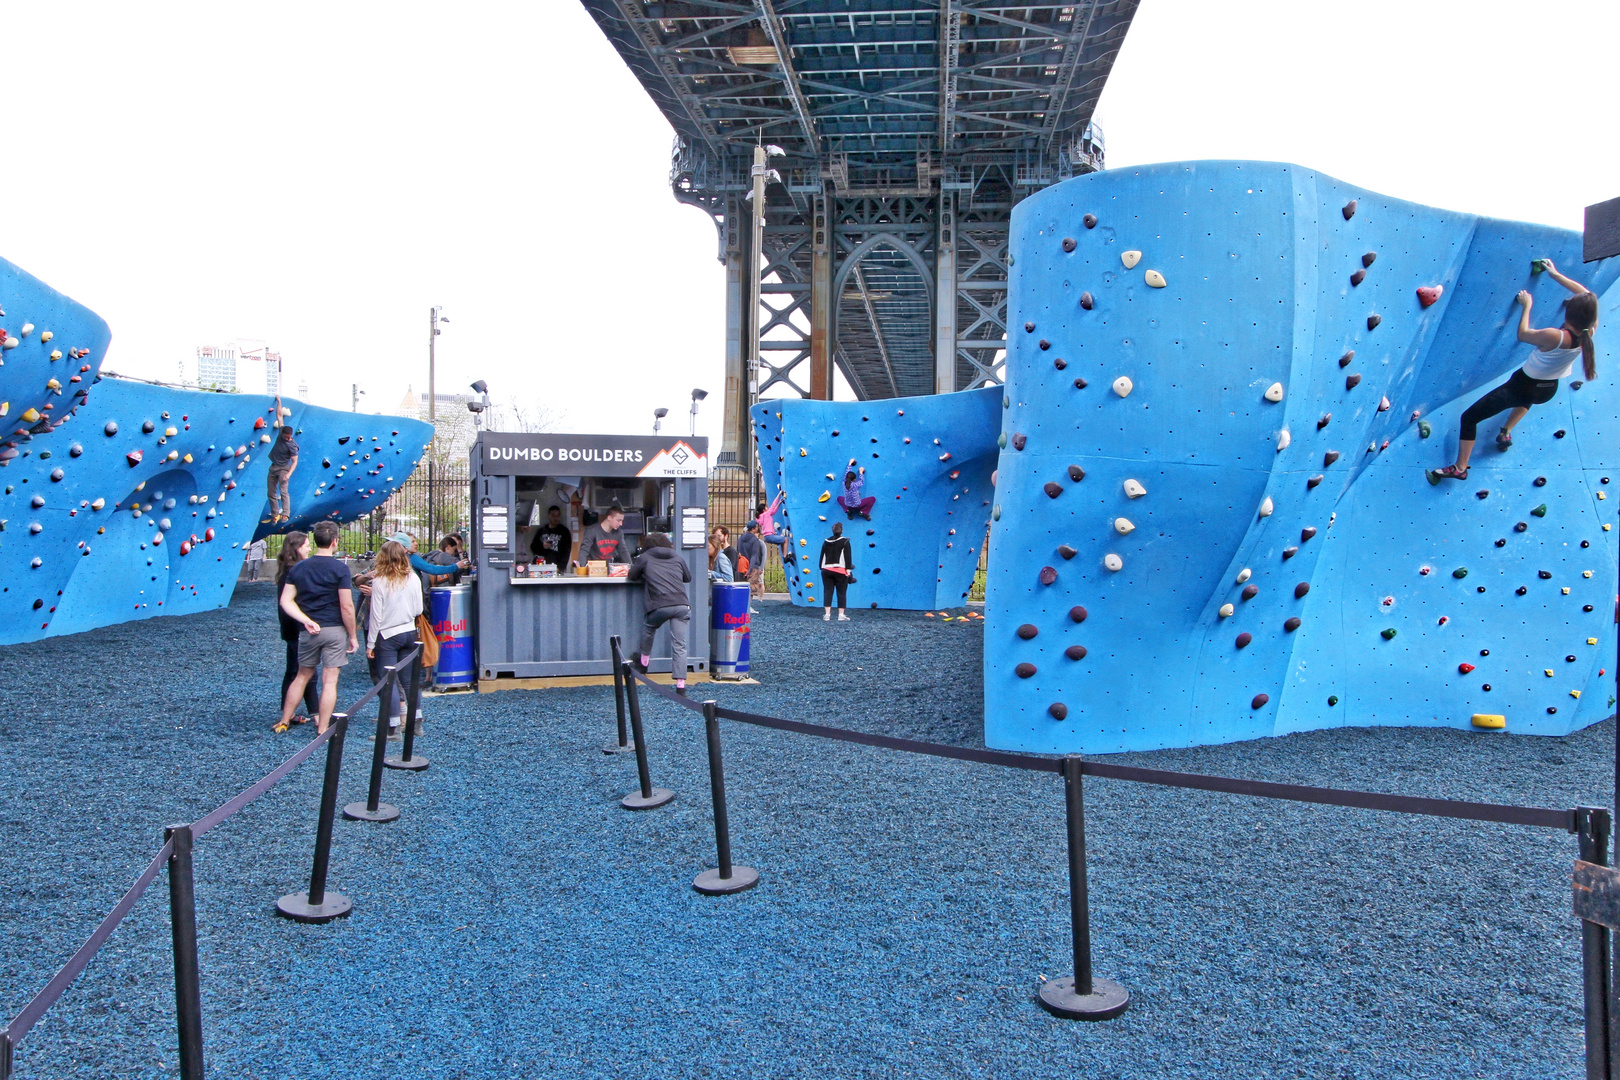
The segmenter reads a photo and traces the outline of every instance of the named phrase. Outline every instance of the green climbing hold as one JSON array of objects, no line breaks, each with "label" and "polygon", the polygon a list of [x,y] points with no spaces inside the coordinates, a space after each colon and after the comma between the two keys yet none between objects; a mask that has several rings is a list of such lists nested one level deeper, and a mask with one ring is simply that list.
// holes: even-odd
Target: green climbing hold
[{"label": "green climbing hold", "polygon": [[1338,705],[1339,698],[1335,695],[1328,697],[1328,704],[1330,707]]},{"label": "green climbing hold", "polygon": [[1432,433],[1432,429],[1430,425],[1427,421],[1419,421],[1418,425],[1420,437],[1425,439],[1429,438]]},{"label": "green climbing hold", "polygon": [[1387,628],[1381,631],[1381,636],[1386,640],[1390,640],[1397,636],[1397,630],[1394,628]]},{"label": "green climbing hold", "polygon": [[1547,504],[1542,504],[1530,511],[1532,516],[1545,517],[1547,513]]},{"label": "green climbing hold", "polygon": [[1457,579],[1465,578],[1468,574],[1467,568],[1459,568],[1453,571],[1452,576]]},{"label": "green climbing hold", "polygon": [[1001,433],[998,437],[997,442],[998,448],[1005,449],[1008,441],[1005,433]]},{"label": "green climbing hold", "polygon": [[1538,274],[1546,271],[1546,260],[1539,258],[1532,260],[1531,266],[1532,274]]}]

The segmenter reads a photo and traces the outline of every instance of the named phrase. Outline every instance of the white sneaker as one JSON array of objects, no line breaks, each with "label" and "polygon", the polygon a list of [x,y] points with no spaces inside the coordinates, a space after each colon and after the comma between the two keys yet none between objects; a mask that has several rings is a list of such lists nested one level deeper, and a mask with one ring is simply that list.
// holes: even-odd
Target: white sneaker
[{"label": "white sneaker", "polygon": [[850,621],[849,617],[845,614],[841,614],[837,617],[837,621]]},{"label": "white sneaker", "polygon": [[831,621],[831,615],[830,611],[824,611],[823,620],[826,621]]}]

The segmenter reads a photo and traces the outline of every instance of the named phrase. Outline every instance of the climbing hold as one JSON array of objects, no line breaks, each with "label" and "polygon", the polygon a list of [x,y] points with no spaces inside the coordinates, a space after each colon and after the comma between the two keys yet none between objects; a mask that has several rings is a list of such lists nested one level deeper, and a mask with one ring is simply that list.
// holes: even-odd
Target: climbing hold
[{"label": "climbing hold", "polygon": [[1418,425],[1420,437],[1424,439],[1429,438],[1432,432],[1430,424],[1426,421],[1419,421]]},{"label": "climbing hold", "polygon": [[1257,584],[1251,583],[1246,585],[1241,594],[1241,598],[1246,601],[1250,600],[1257,596],[1259,591]]},{"label": "climbing hold", "polygon": [[1066,368],[1067,364],[1063,358],[1059,357],[1054,359],[1054,366],[1056,370],[1063,370]]},{"label": "climbing hold", "polygon": [[1074,388],[1079,389],[1084,389],[1088,384],[1086,379],[1082,377],[1075,379],[1073,383]]},{"label": "climbing hold", "polygon": [[831,497],[829,491],[824,491],[818,498],[818,503],[825,503],[829,501]]},{"label": "climbing hold", "polygon": [[1349,350],[1340,357],[1338,363],[1341,368],[1347,367],[1354,359],[1356,354],[1354,350]]},{"label": "climbing hold", "polygon": [[1386,640],[1390,640],[1397,636],[1397,630],[1394,628],[1387,628],[1381,631],[1381,636]]},{"label": "climbing hold", "polygon": [[1285,428],[1280,430],[1278,434],[1277,445],[1277,452],[1281,452],[1291,444],[1291,436],[1289,430]]},{"label": "climbing hold", "polygon": [[1317,528],[1308,526],[1301,530],[1301,543],[1307,542],[1317,534]]},{"label": "climbing hold", "polygon": [[1145,271],[1144,278],[1145,283],[1150,287],[1157,288],[1166,288],[1166,281],[1162,274],[1156,270],[1150,269]]},{"label": "climbing hold", "polygon": [[1016,632],[1018,637],[1024,640],[1029,640],[1037,636],[1039,631],[1035,625],[1026,623],[1019,626]]},{"label": "climbing hold", "polygon": [[1124,517],[1115,518],[1114,525],[1115,531],[1121,535],[1126,535],[1135,530],[1134,524]]},{"label": "climbing hold", "polygon": [[1530,511],[1532,516],[1542,517],[1546,516],[1547,510],[1547,504],[1541,504]]},{"label": "climbing hold", "polygon": [[1028,438],[1023,433],[1015,433],[1012,437],[1012,444],[1014,449],[1019,451],[1023,450]]},{"label": "climbing hold", "polygon": [[1465,675],[1475,670],[1475,665],[1464,662],[1458,665],[1458,672]]},{"label": "climbing hold", "polygon": [[138,449],[130,451],[126,455],[126,461],[131,468],[137,466],[141,463],[142,457],[142,451]]},{"label": "climbing hold", "polygon": [[1218,609],[1218,613],[1221,618],[1226,618],[1231,616],[1234,612],[1234,606],[1230,603],[1225,603]]},{"label": "climbing hold", "polygon": [[[1004,432],[998,435],[997,443],[999,448],[1005,449],[1008,444],[1007,435]],[[909,437],[906,441],[909,443]]]},{"label": "climbing hold", "polygon": [[1355,215],[1357,208],[1357,200],[1351,199],[1342,209],[1343,218],[1348,221]]},{"label": "climbing hold", "polygon": [[[801,447],[799,451],[801,457],[807,457],[807,450]],[[347,441],[345,440],[339,440],[342,441]]]},{"label": "climbing hold", "polygon": [[1061,721],[1065,719],[1068,714],[1068,710],[1065,704],[1061,702],[1055,702],[1048,706],[1048,711],[1053,719]]},{"label": "climbing hold", "polygon": [[[266,427],[266,423],[263,417],[256,417],[253,427],[254,430],[261,430]],[[340,442],[346,442],[347,438],[340,440]]]},{"label": "climbing hold", "polygon": [[1381,322],[1381,316],[1375,313],[1368,316],[1366,321],[1368,330],[1370,331],[1376,328]]},{"label": "climbing hold", "polygon": [[1062,241],[1062,249],[1067,253],[1073,252],[1076,247],[1076,241],[1070,237],[1065,237]]},{"label": "climbing hold", "polygon": [[1049,350],[1051,346],[1050,340],[1042,339],[1038,343],[1038,347],[1043,351]]},{"label": "climbing hold", "polygon": [[1366,277],[1366,270],[1357,270],[1351,274],[1350,281],[1353,286],[1359,286]]},{"label": "climbing hold", "polygon": [[1239,634],[1235,640],[1235,644],[1236,648],[1241,649],[1247,647],[1252,641],[1252,636],[1249,632],[1244,632]]},{"label": "climbing hold", "polygon": [[1473,714],[1470,721],[1474,727],[1484,729],[1505,729],[1506,723],[1505,716],[1500,714]]},{"label": "climbing hold", "polygon": [[1284,549],[1282,553],[1283,560],[1288,560],[1298,553],[1298,546],[1291,546]]},{"label": "climbing hold", "polygon": [[1347,377],[1345,384],[1347,391],[1355,388],[1362,380],[1362,376],[1358,373],[1353,373]]},{"label": "climbing hold", "polygon": [[1254,696],[1251,702],[1251,708],[1257,710],[1265,706],[1269,701],[1269,696],[1264,693],[1259,693]]},{"label": "climbing hold", "polygon": [[1063,487],[1055,482],[1048,481],[1044,486],[1044,490],[1048,497],[1056,499],[1063,491]]},{"label": "climbing hold", "polygon": [[1519,586],[1515,591],[1516,595],[1522,596],[1528,594],[1528,588],[1525,586]]},{"label": "climbing hold", "polygon": [[1122,398],[1127,397],[1131,392],[1133,388],[1132,382],[1127,376],[1121,376],[1112,383],[1112,388],[1117,395]]},{"label": "climbing hold", "polygon": [[1035,322],[1025,322],[1024,327],[1026,333],[1032,333],[1035,328]]},{"label": "climbing hold", "polygon": [[1057,580],[1057,572],[1054,567],[1047,566],[1042,568],[1039,574],[1039,579],[1042,585],[1051,585]]},{"label": "climbing hold", "polygon": [[1117,572],[1123,568],[1123,562],[1120,556],[1111,553],[1104,556],[1104,564],[1107,569],[1113,572]]},{"label": "climbing hold", "polygon": [[1336,450],[1330,450],[1324,453],[1324,467],[1330,466],[1338,460],[1341,456],[1340,452]]},{"label": "climbing hold", "polygon": [[1290,617],[1285,621],[1284,626],[1285,631],[1290,633],[1298,629],[1302,621],[1299,617]]},{"label": "climbing hold", "polygon": [[1337,705],[1339,700],[1336,695],[1333,695],[1328,698],[1328,705],[1331,707]]},{"label": "climbing hold", "polygon": [[70,445],[69,450],[70,456],[77,458],[83,454],[83,446],[77,443],[75,443]]},{"label": "climbing hold", "polygon": [[1565,437],[1566,433],[1565,429],[1557,429],[1553,434],[1555,439],[1561,439]]},{"label": "climbing hold", "polygon": [[1078,482],[1084,479],[1085,473],[1083,469],[1077,465],[1071,465],[1066,469],[1071,481]]},{"label": "climbing hold", "polygon": [[1135,249],[1124,251],[1121,255],[1121,260],[1125,269],[1133,269],[1138,263],[1142,255],[1141,251]]},{"label": "climbing hold", "polygon": [[1322,483],[1324,476],[1320,474],[1307,478],[1307,486],[1308,490],[1312,489]]},{"label": "climbing hold", "polygon": [[1326,413],[1318,420],[1317,425],[1318,432],[1323,429],[1331,423],[1332,413]]},{"label": "climbing hold", "polygon": [[1094,299],[1092,295],[1089,291],[1084,291],[1079,300],[1080,307],[1085,310],[1092,310],[1094,306]]},{"label": "climbing hold", "polygon": [[1088,229],[1095,228],[1098,220],[1094,214],[1084,214],[1083,221],[1084,226]]},{"label": "climbing hold", "polygon": [[1070,609],[1069,616],[1074,623],[1081,623],[1085,621],[1087,617],[1087,610],[1082,606],[1076,605]]},{"label": "climbing hold", "polygon": [[1552,572],[1545,570],[1540,570],[1538,573],[1539,578],[1543,580],[1550,580],[1552,576]]},{"label": "climbing hold", "polygon": [[1422,308],[1426,309],[1434,304],[1439,298],[1443,292],[1443,285],[1439,285],[1431,287],[1420,287],[1415,290]]},{"label": "climbing hold", "polygon": [[1301,599],[1310,592],[1310,584],[1307,582],[1301,582],[1296,585],[1294,592],[1295,599]]},{"label": "climbing hold", "polygon": [[1284,396],[1284,390],[1283,385],[1279,382],[1275,382],[1265,391],[1264,396],[1266,400],[1274,403],[1282,401]]},{"label": "climbing hold", "polygon": [[1016,665],[1015,672],[1018,677],[1026,679],[1031,677],[1036,673],[1037,669],[1035,665],[1027,662]]},{"label": "climbing hold", "polygon": [[1452,572],[1452,576],[1456,579],[1460,579],[1465,578],[1468,574],[1468,569],[1464,567],[1459,567]]},{"label": "climbing hold", "polygon": [[1528,527],[1527,523],[1522,521],[1515,524],[1514,529],[1517,532],[1522,533],[1526,531]]},{"label": "climbing hold", "polygon": [[1379,412],[1390,410],[1391,404],[1387,396],[1382,398],[1377,410]]},{"label": "climbing hold", "polygon": [[1252,575],[1251,569],[1247,568],[1243,568],[1236,577],[1235,582],[1238,584],[1242,584],[1248,581]]},{"label": "climbing hold", "polygon": [[1258,509],[1258,516],[1262,518],[1270,516],[1274,510],[1274,505],[1271,498],[1267,495],[1263,500]]},{"label": "climbing hold", "polygon": [[1066,560],[1070,560],[1078,553],[1076,549],[1068,545],[1060,545],[1057,550],[1059,555]]},{"label": "climbing hold", "polygon": [[1126,495],[1132,499],[1138,498],[1146,494],[1146,490],[1144,486],[1134,479],[1126,479],[1123,483],[1123,488]]}]

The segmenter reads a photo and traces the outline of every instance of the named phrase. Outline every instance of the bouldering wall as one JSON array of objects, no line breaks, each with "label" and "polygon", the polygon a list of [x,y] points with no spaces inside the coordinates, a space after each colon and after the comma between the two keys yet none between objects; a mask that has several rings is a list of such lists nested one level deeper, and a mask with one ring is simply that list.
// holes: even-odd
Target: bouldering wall
[{"label": "bouldering wall", "polygon": [[[791,602],[801,606],[822,606],[819,549],[839,521],[851,542],[857,581],[847,589],[847,606],[922,610],[963,604],[972,583],[986,531],[997,451],[1001,391],[996,388],[933,396],[849,402],[784,399],[761,402],[750,411],[769,498],[785,490],[784,515],[776,520],[790,529],[795,562],[786,566]],[[872,501],[868,518],[839,506],[847,470],[865,470],[861,496]]]},{"label": "bouldering wall", "polygon": [[[267,512],[268,453],[276,406],[270,397],[202,392],[98,376],[110,335],[100,318],[9,264],[0,260],[0,324],[6,331],[0,378],[5,437],[0,443],[0,613],[0,644],[36,640],[128,620],[221,607],[229,600],[244,554]],[[288,421],[299,433],[301,463],[294,475],[294,528],[324,517],[348,521],[377,506],[410,474],[432,432],[427,424],[395,417],[362,416],[285,401]],[[323,456],[352,462],[347,470],[322,469]]]},{"label": "bouldering wall", "polygon": [[[1475,715],[1505,717],[1508,731],[1562,735],[1612,712],[1617,484],[1616,259],[1582,267],[1578,234],[1454,213],[1384,197],[1295,165],[1200,161],[1112,171],[1066,181],[1022,202],[1013,212],[1009,359],[988,593],[985,657],[986,742],[993,747],[1051,752],[1100,752],[1207,744],[1348,724],[1470,727]],[[1469,480],[1430,486],[1424,472],[1454,460],[1460,411],[1522,364],[1531,348],[1516,342],[1519,289],[1534,293],[1533,325],[1557,325],[1566,291],[1531,266],[1542,256],[1601,295],[1597,382],[1566,382],[1552,402],[1532,410],[1506,453],[1490,445],[1500,420],[1484,425]]]}]

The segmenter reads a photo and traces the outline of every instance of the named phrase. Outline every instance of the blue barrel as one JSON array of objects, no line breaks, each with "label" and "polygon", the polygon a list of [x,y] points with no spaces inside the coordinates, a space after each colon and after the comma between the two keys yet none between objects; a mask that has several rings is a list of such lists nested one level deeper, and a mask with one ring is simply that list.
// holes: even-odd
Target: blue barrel
[{"label": "blue barrel", "polygon": [[741,678],[749,673],[750,605],[751,595],[749,583],[744,582],[716,582],[711,585],[711,645],[710,669],[712,678]]},{"label": "blue barrel", "polygon": [[471,585],[437,586],[431,589],[430,617],[439,645],[439,656],[434,675],[434,684],[439,687],[472,685],[476,675],[472,623],[472,586]]}]

